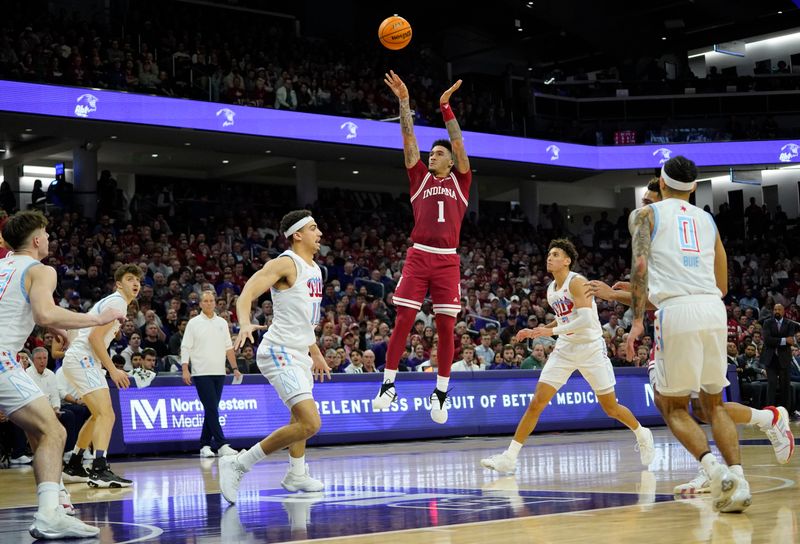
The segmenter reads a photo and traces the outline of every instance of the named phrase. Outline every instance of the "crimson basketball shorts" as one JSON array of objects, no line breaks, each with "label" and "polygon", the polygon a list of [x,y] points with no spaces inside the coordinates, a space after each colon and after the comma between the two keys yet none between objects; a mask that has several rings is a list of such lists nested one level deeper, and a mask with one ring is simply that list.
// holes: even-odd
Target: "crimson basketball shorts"
[{"label": "crimson basketball shorts", "polygon": [[[419,311],[426,294],[430,293],[433,304],[433,310],[435,314],[443,314],[455,317],[461,311],[460,294],[460,260],[455,250],[440,250],[436,248],[419,249],[418,247],[413,247],[408,250],[405,263],[393,299],[395,305],[409,308]],[[431,251],[440,251],[449,253],[435,253]]]}]

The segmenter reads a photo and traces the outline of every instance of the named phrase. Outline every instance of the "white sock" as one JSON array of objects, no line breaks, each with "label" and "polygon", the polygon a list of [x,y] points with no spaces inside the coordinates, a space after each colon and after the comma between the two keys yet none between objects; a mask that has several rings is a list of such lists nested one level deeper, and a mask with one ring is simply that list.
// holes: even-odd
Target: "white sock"
[{"label": "white sock", "polygon": [[738,476],[743,478],[744,477],[743,468],[741,465],[732,465],[729,467],[731,471],[732,472]]},{"label": "white sock", "polygon": [[383,383],[394,383],[398,371],[395,369],[396,370],[389,369],[385,369],[383,375]]},{"label": "white sock", "polygon": [[245,452],[241,453],[236,456],[237,461],[247,470],[250,470],[255,464],[267,457],[259,442]]},{"label": "white sock", "polygon": [[290,472],[295,475],[301,476],[305,474],[305,455],[298,458],[295,458],[290,455],[289,457],[290,465]]},{"label": "white sock", "polygon": [[769,410],[757,410],[750,407],[751,415],[749,424],[754,424],[763,429],[771,427],[774,417],[774,413]]},{"label": "white sock", "polygon": [[707,474],[708,474],[710,478],[712,474],[715,467],[719,464],[717,460],[712,453],[708,452],[710,453],[706,453],[700,461]]},{"label": "white sock", "polygon": [[646,437],[646,428],[644,427],[640,424],[637,428],[632,431],[635,435],[637,439],[637,441],[643,441]]},{"label": "white sock", "polygon": [[437,380],[436,389],[437,389],[442,392],[447,392],[450,377],[437,376]]},{"label": "white sock", "polygon": [[51,516],[59,505],[59,484],[55,482],[42,482],[37,486],[38,508],[38,513]]},{"label": "white sock", "polygon": [[513,460],[516,460],[520,451],[523,446],[523,444],[516,441],[512,440],[506,452]]}]

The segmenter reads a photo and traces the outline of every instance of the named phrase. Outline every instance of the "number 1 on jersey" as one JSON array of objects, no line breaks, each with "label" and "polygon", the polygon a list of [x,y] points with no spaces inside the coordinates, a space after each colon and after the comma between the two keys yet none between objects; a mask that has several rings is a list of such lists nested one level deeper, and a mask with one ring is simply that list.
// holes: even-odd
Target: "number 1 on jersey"
[{"label": "number 1 on jersey", "polygon": [[441,201],[437,201],[439,214],[438,217],[438,221],[439,223],[443,223],[445,222],[444,211],[444,201],[439,200]]}]

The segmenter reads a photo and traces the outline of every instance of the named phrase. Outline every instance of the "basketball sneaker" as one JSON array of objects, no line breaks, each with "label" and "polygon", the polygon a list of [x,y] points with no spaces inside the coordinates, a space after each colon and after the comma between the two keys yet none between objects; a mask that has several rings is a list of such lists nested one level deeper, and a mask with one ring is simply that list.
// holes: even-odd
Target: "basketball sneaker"
[{"label": "basketball sneaker", "polygon": [[772,411],[774,415],[772,423],[770,427],[764,428],[758,427],[766,434],[772,445],[778,463],[783,464],[788,463],[793,453],[795,444],[794,437],[789,425],[789,418],[787,410],[783,407],[768,406],[763,409]]},{"label": "basketball sneaker", "polygon": [[514,474],[517,469],[515,460],[509,455],[507,451],[501,452],[503,453],[493,455],[489,458],[481,459],[480,463],[483,467],[491,469],[503,474]]},{"label": "basketball sneaker", "polygon": [[718,464],[710,475],[711,481],[712,504],[714,511],[723,512],[742,512],[751,504],[751,498],[748,481],[732,472],[728,467],[722,464]]},{"label": "basketball sneaker", "polygon": [[728,499],[720,499],[713,502],[714,510],[724,513],[737,513],[742,512],[750,506],[752,499],[748,482],[742,477],[735,474],[733,476],[737,483],[735,489],[730,495]]},{"label": "basketball sneaker", "polygon": [[69,493],[62,484],[59,490],[59,501],[65,513],[70,516],[76,516],[76,510],[71,502],[71,497]]},{"label": "basketball sneaker", "polygon": [[216,454],[211,450],[210,446],[203,446],[200,451],[200,457],[207,458],[211,458],[216,456]]},{"label": "basketball sneaker", "polygon": [[231,504],[235,504],[238,498],[238,493],[241,481],[243,477],[248,471],[241,464],[238,460],[238,455],[236,456],[224,456],[219,458],[219,468],[220,490],[224,498]]},{"label": "basketball sneaker", "polygon": [[31,536],[37,539],[89,538],[99,535],[99,528],[88,525],[76,518],[68,516],[61,507],[57,507],[50,515],[44,515],[38,512],[34,514],[34,522],[29,528],[29,532]]},{"label": "basketball sneaker", "polygon": [[379,394],[372,401],[372,407],[373,411],[382,410],[388,408],[391,404],[397,400],[397,394],[395,384],[387,381],[382,384]]},{"label": "basketball sneaker", "polygon": [[314,492],[321,492],[324,488],[324,483],[309,476],[309,466],[306,463],[304,475],[296,475],[289,470],[282,481],[281,484],[283,488],[290,492],[296,492],[300,491],[313,493]]},{"label": "basketball sneaker", "polygon": [[110,468],[105,458],[95,459],[92,467],[89,471],[89,477],[88,484],[90,487],[103,488],[116,488],[129,487],[133,484],[132,480],[123,478],[115,474]]},{"label": "basketball sneaker", "polygon": [[675,486],[673,492],[676,495],[689,495],[707,493],[711,493],[711,482],[704,468],[701,466],[696,477],[686,483]]},{"label": "basketball sneaker", "polygon": [[89,481],[89,475],[86,469],[83,467],[81,458],[77,456],[73,455],[68,463],[63,466],[62,473],[62,478],[65,483],[85,483]]},{"label": "basketball sneaker", "polygon": [[448,410],[450,406],[450,401],[448,397],[448,393],[435,389],[430,397],[431,403],[431,410],[430,414],[433,421],[440,424],[446,423],[448,416]]},{"label": "basketball sneaker", "polygon": [[655,458],[655,450],[652,432],[648,429],[643,427],[641,433],[643,435],[641,439],[637,438],[637,448],[640,454],[641,463],[646,466],[649,466]]},{"label": "basketball sneaker", "polygon": [[239,452],[231,447],[230,448],[229,444],[224,444],[218,449],[217,454],[220,456],[226,456],[237,455]]}]

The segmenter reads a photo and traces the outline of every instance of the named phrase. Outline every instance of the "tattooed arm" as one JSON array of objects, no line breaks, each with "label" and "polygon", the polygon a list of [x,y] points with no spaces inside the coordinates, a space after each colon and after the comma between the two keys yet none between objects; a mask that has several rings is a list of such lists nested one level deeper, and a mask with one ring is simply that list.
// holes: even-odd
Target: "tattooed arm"
[{"label": "tattooed arm", "polygon": [[399,99],[399,110],[400,122],[403,138],[404,146],[405,166],[410,169],[416,165],[420,159],[419,147],[413,129],[413,117],[410,109],[408,89],[401,79],[394,72],[390,70],[389,74],[385,74],[385,83]]},{"label": "tattooed arm", "polygon": [[651,249],[651,236],[653,225],[653,212],[649,205],[637,211],[631,226],[632,244],[632,259],[631,292],[632,298],[631,305],[634,315],[634,320],[642,320],[648,298],[648,261]]},{"label": "tattooed arm", "polygon": [[650,206],[646,206],[634,212],[629,222],[632,238],[632,248],[631,299],[631,307],[634,313],[634,317],[627,341],[627,352],[626,359],[631,362],[635,355],[635,342],[644,333],[644,312],[648,297],[648,261],[651,249],[651,234],[653,226],[653,212]]},{"label": "tattooed arm", "polygon": [[[457,121],[454,117],[445,123],[452,148],[453,153],[454,169],[463,174],[470,171],[470,163],[465,149],[461,130]],[[462,80],[459,79],[456,83],[443,93],[440,99],[440,105],[449,105],[450,96],[461,86]]]}]

